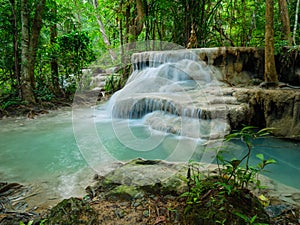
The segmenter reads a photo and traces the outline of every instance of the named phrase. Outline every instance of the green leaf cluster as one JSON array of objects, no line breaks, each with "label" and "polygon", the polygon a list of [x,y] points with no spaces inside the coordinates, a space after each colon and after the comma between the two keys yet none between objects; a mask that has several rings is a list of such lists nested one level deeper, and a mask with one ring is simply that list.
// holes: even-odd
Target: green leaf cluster
[{"label": "green leaf cluster", "polygon": [[[261,161],[255,166],[250,165],[250,159],[253,147],[253,141],[258,138],[264,137],[269,134],[274,129],[270,128],[265,128],[258,131],[256,127],[250,126],[245,126],[240,130],[234,131],[225,138],[226,143],[227,142],[233,139],[238,139],[247,146],[247,153],[238,159],[227,160],[224,154],[226,151],[230,151],[230,149],[225,149],[217,153],[217,160],[218,172],[216,176],[212,176],[206,177],[200,173],[199,164],[191,162],[189,165],[187,175],[187,182],[189,190],[180,196],[186,198],[186,205],[185,212],[188,217],[197,218],[205,218],[210,221],[214,220],[215,223],[222,224],[231,224],[230,219],[236,218],[234,219],[240,218],[244,222],[241,224],[265,224],[263,223],[256,223],[257,215],[248,216],[254,212],[243,212],[239,209],[235,208],[228,201],[233,198],[236,198],[236,201],[255,201],[258,203],[250,203],[261,205],[257,199],[248,193],[249,188],[262,188],[261,183],[258,176],[265,168],[268,165],[276,163],[275,159],[265,159],[264,155],[260,153],[255,156]],[[218,213],[224,217],[222,221],[219,218]],[[203,215],[204,211],[204,209],[207,215]],[[217,212],[212,209],[218,209],[218,212]],[[227,207],[232,207],[229,211]],[[200,209],[202,210],[200,214]]]}]

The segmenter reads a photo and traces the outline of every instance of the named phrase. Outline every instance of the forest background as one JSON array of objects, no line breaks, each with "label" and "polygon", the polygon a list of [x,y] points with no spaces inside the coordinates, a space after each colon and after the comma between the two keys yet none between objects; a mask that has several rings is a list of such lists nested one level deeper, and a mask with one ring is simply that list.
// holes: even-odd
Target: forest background
[{"label": "forest background", "polygon": [[[279,54],[283,46],[291,46],[291,50],[299,51],[297,45],[300,41],[299,32],[299,0],[204,0],[200,1],[194,0],[77,0],[70,1],[61,0],[0,0],[0,111],[15,105],[32,105],[62,99],[71,99],[77,89],[83,89],[90,85],[78,82],[84,76],[83,69],[87,68],[94,62],[107,53],[112,60],[122,59],[125,49],[121,47],[121,54],[117,56],[113,50],[121,46],[139,41],[155,40],[173,43],[189,48],[203,48],[224,46],[255,47],[266,47],[266,61],[274,59],[274,55]],[[271,68],[265,68],[265,81],[277,81],[277,77],[274,62],[270,62]]]}]

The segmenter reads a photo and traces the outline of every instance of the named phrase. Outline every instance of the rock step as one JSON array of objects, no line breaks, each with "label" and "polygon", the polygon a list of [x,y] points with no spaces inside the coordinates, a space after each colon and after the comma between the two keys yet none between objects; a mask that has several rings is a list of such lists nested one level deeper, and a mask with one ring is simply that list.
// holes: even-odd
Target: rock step
[{"label": "rock step", "polygon": [[103,73],[99,73],[101,74],[98,74],[94,76],[92,76],[92,81],[91,79],[90,86],[93,87],[95,89],[103,90],[105,86],[105,85],[107,78],[112,74]]}]

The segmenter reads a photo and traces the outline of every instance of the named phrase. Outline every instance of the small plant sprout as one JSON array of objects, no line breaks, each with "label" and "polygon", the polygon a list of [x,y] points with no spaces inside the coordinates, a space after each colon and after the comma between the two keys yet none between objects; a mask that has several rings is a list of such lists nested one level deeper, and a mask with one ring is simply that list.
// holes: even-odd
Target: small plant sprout
[{"label": "small plant sprout", "polygon": [[[262,161],[255,167],[249,165],[249,163],[253,147],[253,142],[255,139],[269,135],[271,130],[274,128],[265,128],[256,132],[253,130],[258,128],[251,126],[246,126],[239,131],[236,131],[226,136],[225,141],[227,142],[233,139],[238,138],[247,146],[247,153],[240,159],[233,159],[229,161],[225,160],[223,156],[217,156],[219,162],[222,162],[224,168],[225,168],[222,172],[225,179],[225,184],[227,184],[233,180],[233,185],[243,188],[248,187],[249,183],[253,181],[254,175],[258,175],[258,173],[263,171],[266,165],[276,163],[276,161],[272,159],[266,160],[262,154],[257,154],[256,157]],[[242,162],[246,161],[245,168],[241,167]]]}]

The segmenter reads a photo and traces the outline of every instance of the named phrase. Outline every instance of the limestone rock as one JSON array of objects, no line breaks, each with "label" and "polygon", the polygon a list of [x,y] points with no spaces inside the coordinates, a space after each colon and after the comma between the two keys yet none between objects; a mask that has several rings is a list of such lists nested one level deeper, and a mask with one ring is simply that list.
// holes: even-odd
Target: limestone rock
[{"label": "limestone rock", "polygon": [[96,195],[112,199],[119,198],[129,200],[144,192],[153,193],[173,193],[178,195],[186,191],[186,182],[185,180],[187,168],[185,164],[170,163],[160,160],[152,160],[136,159],[126,163],[108,174],[104,178],[94,185],[93,189],[95,190]]},{"label": "limestone rock", "polygon": [[240,89],[236,92],[236,96],[239,101],[249,104],[249,113],[248,111],[249,119],[249,123],[260,127],[264,127],[275,128],[273,132],[275,136],[283,137],[287,138],[300,139],[300,90],[284,90],[280,89],[272,90],[263,90],[258,88],[256,89]]}]

